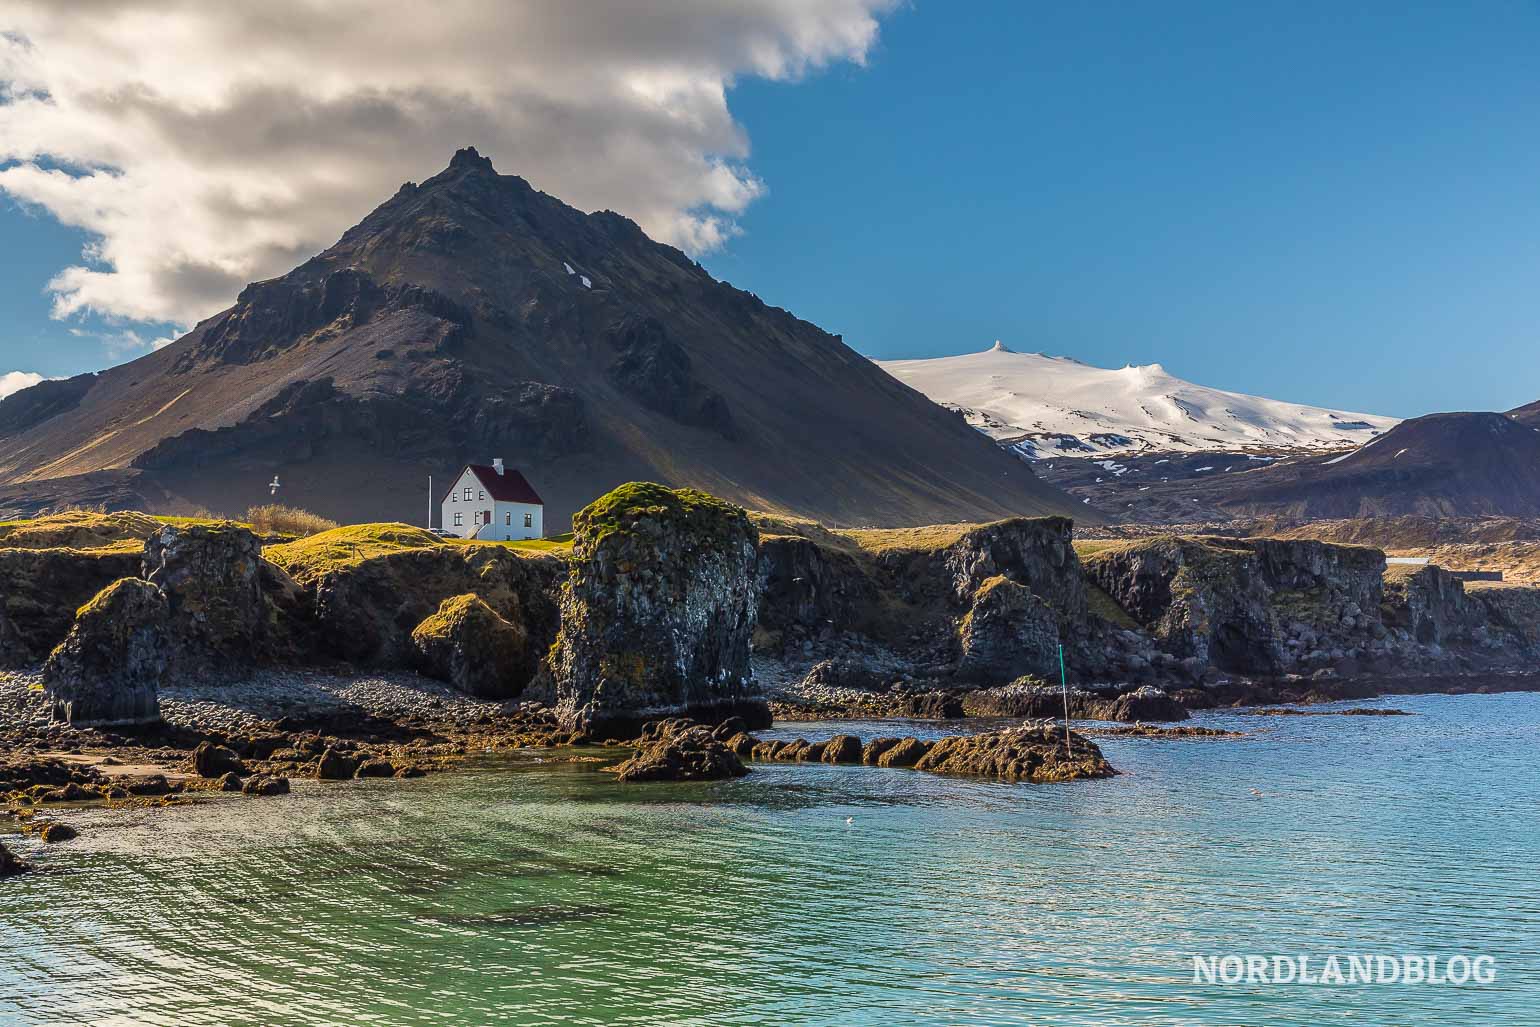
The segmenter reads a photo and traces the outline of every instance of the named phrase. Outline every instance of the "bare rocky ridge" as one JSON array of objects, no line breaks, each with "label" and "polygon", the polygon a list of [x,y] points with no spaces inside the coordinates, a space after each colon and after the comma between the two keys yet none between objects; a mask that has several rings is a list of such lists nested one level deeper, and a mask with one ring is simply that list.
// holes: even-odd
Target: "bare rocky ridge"
[{"label": "bare rocky ridge", "polygon": [[83,502],[159,510],[190,504],[232,513],[267,499],[266,482],[279,473],[285,500],[342,521],[418,521],[427,505],[426,477],[450,475],[469,459],[507,455],[540,487],[553,533],[587,501],[630,479],[693,486],[749,506],[799,512],[833,523],[915,524],[1067,511],[1071,502],[951,414],[898,382],[833,336],[711,276],[677,250],[650,241],[635,224],[612,212],[581,213],[493,166],[469,148],[429,181],[404,186],[332,247],[283,277],[247,286],[233,305],[161,351],[97,374],[41,384],[0,401],[0,511],[23,515]]}]

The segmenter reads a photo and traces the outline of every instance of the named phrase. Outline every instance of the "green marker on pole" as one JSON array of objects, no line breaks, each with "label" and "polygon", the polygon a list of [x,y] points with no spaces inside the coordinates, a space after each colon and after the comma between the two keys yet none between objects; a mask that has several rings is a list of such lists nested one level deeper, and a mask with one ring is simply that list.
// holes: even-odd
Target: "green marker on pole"
[{"label": "green marker on pole", "polygon": [[1070,714],[1064,656],[1062,643],[1058,647],[1058,655],[1061,674],[1061,686],[1063,691],[1065,715],[1065,729],[1066,751],[1067,757],[1071,755],[1070,728]]}]

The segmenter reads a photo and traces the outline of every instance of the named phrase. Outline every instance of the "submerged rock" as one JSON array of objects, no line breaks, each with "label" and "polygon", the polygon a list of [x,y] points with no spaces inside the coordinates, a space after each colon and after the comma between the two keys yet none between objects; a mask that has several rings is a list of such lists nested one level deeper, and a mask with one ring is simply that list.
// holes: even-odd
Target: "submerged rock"
[{"label": "submerged rock", "polygon": [[288,778],[259,775],[250,778],[246,781],[242,789],[245,794],[256,796],[270,796],[290,794],[290,782]]},{"label": "submerged rock", "polygon": [[551,688],[562,726],[598,736],[629,733],[627,728],[645,718],[683,714],[713,720],[736,714],[768,724],[768,709],[753,686],[749,647],[756,619],[756,530],[742,509],[693,489],[672,490],[652,483],[630,483],[601,498],[574,516],[574,555],[561,600],[561,628],[547,661]]},{"label": "submerged rock", "polygon": [[529,639],[525,629],[506,620],[475,594],[467,593],[444,600],[435,613],[418,624],[411,635],[423,673],[447,682],[464,692],[483,698],[511,698],[521,693],[527,681]]},{"label": "submerged rock", "polygon": [[15,876],[25,873],[33,869],[31,865],[17,857],[8,849],[4,845],[0,845],[0,878]]},{"label": "submerged rock", "polygon": [[53,822],[42,827],[37,835],[46,844],[56,844],[70,841],[78,837],[79,833],[75,828],[63,823]]},{"label": "submerged rock", "polygon": [[644,731],[637,754],[616,767],[617,777],[619,781],[713,780],[743,776],[749,772],[737,754],[723,742],[715,737],[710,728],[682,718],[650,723]]},{"label": "submerged rock", "polygon": [[169,639],[169,609],[164,593],[147,581],[127,577],[108,586],[80,610],[67,638],[52,652],[44,668],[44,687],[52,700],[54,717],[77,727],[155,723],[161,719],[157,691],[166,674]]}]

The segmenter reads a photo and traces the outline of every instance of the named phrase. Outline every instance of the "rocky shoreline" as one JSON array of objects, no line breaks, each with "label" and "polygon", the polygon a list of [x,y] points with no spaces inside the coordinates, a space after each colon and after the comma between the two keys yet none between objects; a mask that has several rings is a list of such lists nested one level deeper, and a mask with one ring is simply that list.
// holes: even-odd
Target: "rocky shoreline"
[{"label": "rocky shoreline", "polygon": [[[283,795],[293,778],[416,777],[484,752],[563,748],[559,758],[612,762],[619,781],[733,777],[760,761],[898,766],[1019,781],[1058,781],[1115,774],[1089,737],[1232,738],[1236,733],[1178,726],[1196,710],[1357,699],[1390,692],[1540,689],[1540,588],[1470,589],[1438,568],[1388,569],[1379,550],[1309,541],[1168,536],[1077,544],[1063,517],[852,532],[746,511],[700,492],[632,482],[577,514],[571,551],[448,541],[407,525],[357,525],[299,539],[264,538],[232,522],[167,522],[137,514],[69,514],[0,526],[0,693],[0,788],[9,818],[28,833],[48,831],[57,802],[177,804],[200,790]],[[774,720],[999,718],[1017,726],[928,742],[915,737],[768,742],[753,735]],[[1060,662],[1070,678],[1068,717],[1094,725],[1064,741]]]}]

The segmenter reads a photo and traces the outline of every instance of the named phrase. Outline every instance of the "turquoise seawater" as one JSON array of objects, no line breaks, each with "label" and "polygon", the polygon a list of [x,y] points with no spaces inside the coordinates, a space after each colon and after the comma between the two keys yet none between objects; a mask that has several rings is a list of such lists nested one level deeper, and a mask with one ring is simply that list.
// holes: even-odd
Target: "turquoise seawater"
[{"label": "turquoise seawater", "polygon": [[[286,799],[221,799],[168,815],[91,812],[79,840],[41,854],[47,870],[0,884],[0,1023],[187,1024],[845,1024],[1540,1024],[1540,694],[1382,699],[1416,717],[1203,717],[1197,722],[1255,731],[1246,740],[1105,740],[1104,750],[1125,775],[1106,781],[1044,786],[995,784],[874,768],[762,765],[743,780],[705,785],[619,785],[592,766],[490,760],[465,771],[406,782],[304,783]],[[1498,976],[1488,985],[1193,983],[1193,955],[1492,955]],[[810,738],[853,726],[794,725]],[[892,725],[861,725],[858,734],[892,733]]]}]

